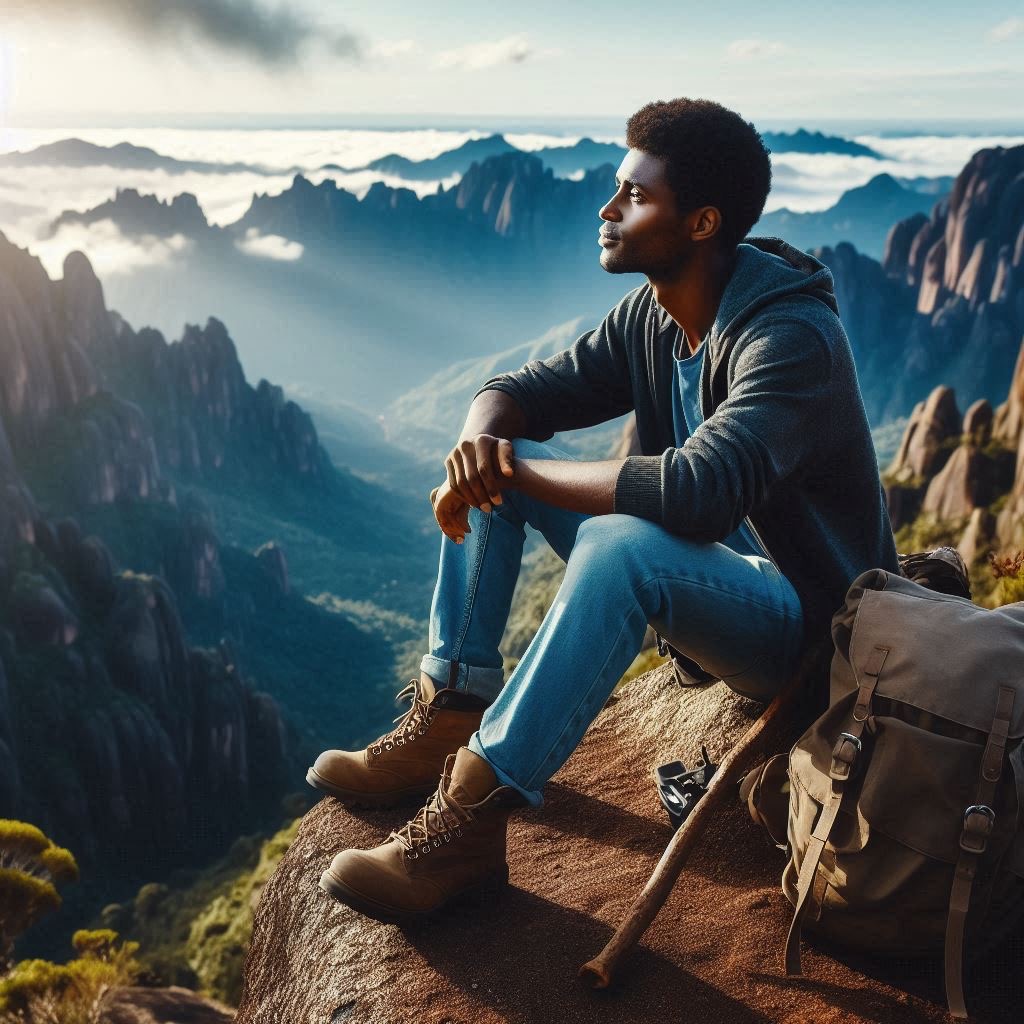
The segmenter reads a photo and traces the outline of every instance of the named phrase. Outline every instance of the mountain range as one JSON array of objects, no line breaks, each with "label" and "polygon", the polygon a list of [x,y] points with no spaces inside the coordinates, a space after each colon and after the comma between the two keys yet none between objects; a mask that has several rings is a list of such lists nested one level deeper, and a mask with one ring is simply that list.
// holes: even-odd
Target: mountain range
[{"label": "mountain range", "polygon": [[[513,347],[576,314],[596,320],[640,279],[605,275],[597,262],[597,212],[614,189],[612,166],[605,164],[575,180],[557,177],[536,155],[508,152],[473,163],[457,184],[426,196],[376,183],[360,199],[328,179],[316,185],[299,174],[281,194],[255,194],[247,211],[231,225],[210,226],[193,196],[182,194],[169,203],[127,188],[92,210],[65,213],[54,222],[54,230],[112,222],[122,234],[149,246],[148,236],[175,240],[175,254],[154,266],[143,266],[107,281],[114,305],[127,317],[171,326],[215,308],[246,340],[246,359],[263,374],[300,389],[327,388],[330,398],[370,406],[387,403],[458,360]],[[833,209],[815,213],[773,212],[764,217],[754,233],[778,233],[805,247],[832,245],[849,236],[864,250],[880,258],[892,222],[930,209],[936,198],[883,175],[843,196]],[[267,238],[278,247],[292,246],[289,258],[270,258],[258,244]],[[304,339],[301,359],[281,341],[290,335]]]},{"label": "mountain range", "polygon": [[[189,172],[216,173],[247,172],[266,175],[299,172],[297,167],[277,167],[241,162],[182,160],[159,153],[151,148],[124,142],[106,147],[77,138],[67,138],[26,150],[0,154],[0,167],[108,167],[139,170],[163,170],[173,174]],[[347,172],[368,170],[411,180],[438,180],[465,173],[471,165],[488,157],[511,152],[523,152],[499,133],[477,139],[473,139],[431,158],[416,160],[397,154],[389,154],[357,167],[344,167],[335,163],[323,164],[320,169]],[[601,142],[585,137],[570,145],[545,147],[532,151],[558,176],[568,176],[609,163],[618,166],[626,150],[615,143]],[[772,152],[829,153],[881,159],[881,155],[867,146],[845,138],[799,129],[794,132],[763,133],[763,138]]]},{"label": "mountain range", "polygon": [[136,330],[106,307],[102,286],[82,253],[69,255],[62,280],[50,280],[37,259],[0,237],[0,488],[0,817],[31,821],[74,852],[86,878],[48,924],[32,934],[40,944],[68,930],[81,908],[109,902],[113,886],[131,887],[215,852],[239,834],[276,824],[283,795],[300,788],[308,760],[326,746],[365,744],[390,724],[401,644],[422,638],[438,539],[424,508],[331,462],[307,413],[266,380],[249,385],[226,326],[212,318],[170,344],[153,329]]}]

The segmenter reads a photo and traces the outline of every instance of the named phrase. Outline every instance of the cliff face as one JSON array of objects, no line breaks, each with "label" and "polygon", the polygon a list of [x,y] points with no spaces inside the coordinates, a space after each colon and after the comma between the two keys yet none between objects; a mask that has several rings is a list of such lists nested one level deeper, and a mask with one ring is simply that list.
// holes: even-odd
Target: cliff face
[{"label": "cliff face", "polygon": [[1024,146],[983,150],[974,155],[957,177],[949,198],[936,204],[930,216],[896,224],[891,231],[884,264],[887,274],[907,287],[915,298],[915,315],[904,344],[907,365],[917,376],[919,390],[915,400],[942,381],[956,381],[958,391],[968,401],[1001,393],[1012,372],[1019,342],[1024,330]]},{"label": "cliff face", "polygon": [[246,685],[227,653],[190,649],[172,591],[163,580],[118,570],[106,546],[95,537],[83,537],[75,521],[36,519],[31,542],[10,546],[0,558],[0,655],[4,684],[0,689],[0,760],[7,767],[0,790],[0,816],[32,821],[73,849],[79,861],[102,875],[102,861],[116,852],[121,870],[144,856],[157,865],[183,857],[183,836],[228,836],[280,789],[286,763],[285,726],[275,701]]},{"label": "cliff face", "polygon": [[65,277],[59,288],[67,332],[98,369],[103,384],[119,397],[141,407],[151,428],[153,448],[161,466],[185,477],[259,476],[276,473],[293,482],[324,490],[339,483],[329,460],[321,446],[311,419],[296,403],[284,399],[282,389],[261,380],[254,389],[246,380],[237,351],[223,323],[211,317],[204,328],[188,324],[180,341],[168,343],[160,332],[145,327],[136,332],[118,316],[106,310],[101,286],[83,254],[71,253],[65,263]]},{"label": "cliff face", "polygon": [[40,261],[12,244],[0,233],[0,307],[5,311],[0,323],[0,415],[10,444],[30,446],[39,442],[41,429],[54,417],[95,392],[98,385],[97,377],[76,338],[67,334],[59,298]]},{"label": "cliff face", "polygon": [[[36,259],[0,239],[0,493],[0,816],[31,821],[71,849],[95,885],[105,877],[124,878],[144,865],[154,872],[189,861],[276,813],[280,795],[294,784],[296,741],[276,700],[249,683],[232,646],[217,640],[254,631],[267,649],[282,642],[266,620],[287,621],[331,661],[356,628],[289,593],[287,562],[281,548],[268,544],[258,557],[231,549],[232,580],[208,509],[191,495],[178,502],[168,476],[241,479],[258,474],[265,488],[287,481],[333,495],[333,473],[308,416],[268,383],[247,385],[233,344],[219,321],[188,330],[181,342],[169,346],[156,331],[133,331],[106,309],[100,284],[81,253],[68,257],[63,281],[51,282]],[[125,550],[144,549],[155,573],[129,571],[105,542],[78,523],[103,522]],[[207,630],[198,634],[211,646],[198,648],[183,621],[183,607]],[[308,664],[302,670],[319,679],[325,666]]]}]

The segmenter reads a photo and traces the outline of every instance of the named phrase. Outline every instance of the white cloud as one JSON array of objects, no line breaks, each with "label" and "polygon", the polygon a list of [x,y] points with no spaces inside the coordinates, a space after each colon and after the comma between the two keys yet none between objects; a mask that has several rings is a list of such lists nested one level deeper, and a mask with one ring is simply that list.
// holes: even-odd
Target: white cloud
[{"label": "white cloud", "polygon": [[402,39],[398,40],[387,40],[379,41],[370,48],[369,54],[370,58],[378,58],[387,60],[413,53],[419,49],[417,43],[411,39]]},{"label": "white cloud", "polygon": [[522,63],[536,54],[526,35],[519,34],[492,41],[483,41],[444,51],[438,54],[435,60],[435,66],[442,69],[454,68],[459,69],[478,70],[511,63],[515,64]]},{"label": "white cloud", "polygon": [[1009,17],[991,29],[988,34],[988,38],[994,42],[1004,42],[1022,35],[1024,35],[1024,17]]},{"label": "white cloud", "polygon": [[166,239],[149,236],[125,237],[111,220],[103,220],[90,225],[65,225],[52,237],[44,240],[22,239],[15,238],[16,243],[25,246],[40,259],[51,278],[60,278],[63,273],[63,261],[69,253],[78,249],[86,254],[98,276],[103,280],[121,274],[129,274],[140,269],[167,264],[190,248],[193,243],[182,235],[176,235]]},{"label": "white cloud", "polygon": [[788,52],[788,48],[785,44],[775,41],[756,39],[738,39],[729,44],[727,48],[727,53],[730,58],[745,60],[776,56]]},{"label": "white cloud", "polygon": [[257,228],[249,228],[243,240],[236,241],[236,248],[247,254],[280,261],[295,261],[302,257],[304,249],[302,244],[279,235],[272,234],[262,235]]}]

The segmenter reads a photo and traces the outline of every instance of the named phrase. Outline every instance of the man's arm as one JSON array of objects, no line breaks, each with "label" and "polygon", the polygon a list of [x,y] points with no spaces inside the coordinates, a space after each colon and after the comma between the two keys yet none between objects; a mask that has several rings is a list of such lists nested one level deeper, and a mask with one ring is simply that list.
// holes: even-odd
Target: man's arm
[{"label": "man's arm", "polygon": [[533,359],[514,372],[498,374],[485,382],[477,392],[477,397],[492,389],[503,392],[515,401],[526,419],[516,435],[539,441],[549,440],[556,432],[587,427],[616,418],[634,409],[631,371],[627,353],[629,338],[643,324],[651,302],[649,286],[641,286],[630,293],[611,310],[597,327],[581,335],[570,347],[543,360]]}]

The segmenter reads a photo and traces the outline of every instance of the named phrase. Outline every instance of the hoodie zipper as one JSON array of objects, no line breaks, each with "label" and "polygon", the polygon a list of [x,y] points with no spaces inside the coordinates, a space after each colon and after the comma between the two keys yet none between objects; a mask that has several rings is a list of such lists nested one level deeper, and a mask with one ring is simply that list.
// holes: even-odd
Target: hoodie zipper
[{"label": "hoodie zipper", "polygon": [[744,519],[755,539],[769,560],[778,572],[782,573],[777,563],[762,539],[748,515]]}]

